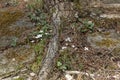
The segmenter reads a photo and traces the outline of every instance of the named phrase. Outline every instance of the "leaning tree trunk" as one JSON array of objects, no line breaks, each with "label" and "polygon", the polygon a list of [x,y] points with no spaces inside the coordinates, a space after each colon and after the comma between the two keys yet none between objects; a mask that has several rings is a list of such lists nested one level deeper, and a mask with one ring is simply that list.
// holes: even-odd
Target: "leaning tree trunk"
[{"label": "leaning tree trunk", "polygon": [[[45,10],[52,15],[51,20],[52,25],[53,29],[53,36],[50,42],[49,43],[48,50],[46,56],[44,60],[41,68],[39,74],[39,80],[48,80],[47,78],[50,73],[50,72],[52,69],[54,65],[55,58],[58,53],[58,49],[59,37],[59,31],[60,25],[62,21],[61,21],[60,17],[69,18],[70,18],[74,15],[72,15],[73,5],[71,2],[64,0],[44,0],[44,4],[45,2],[44,6]],[[69,19],[68,20],[69,22]]]},{"label": "leaning tree trunk", "polygon": [[[56,7],[56,11],[53,13],[52,14],[51,21],[53,29],[53,36],[49,43],[47,53],[42,65],[42,66],[39,73],[39,79],[37,80],[49,80],[47,79],[48,75],[52,69],[54,65],[54,60],[56,56],[58,53],[58,43],[59,31],[58,31],[60,24],[60,19],[58,13],[58,8],[56,5],[55,9]],[[46,8],[47,12],[51,12],[49,10],[52,5],[54,5],[56,0],[44,0],[45,2],[45,10]],[[52,4],[49,3],[52,2]]]}]

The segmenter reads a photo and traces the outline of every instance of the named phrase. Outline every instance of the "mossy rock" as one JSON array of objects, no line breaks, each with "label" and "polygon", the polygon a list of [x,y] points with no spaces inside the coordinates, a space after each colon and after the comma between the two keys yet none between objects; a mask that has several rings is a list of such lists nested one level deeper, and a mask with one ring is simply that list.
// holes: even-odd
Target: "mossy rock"
[{"label": "mossy rock", "polygon": [[14,33],[14,31],[11,31],[9,28],[10,25],[14,23],[24,15],[21,11],[12,11],[12,12],[8,10],[6,11],[4,11],[0,12],[0,36],[4,36],[11,33]]}]

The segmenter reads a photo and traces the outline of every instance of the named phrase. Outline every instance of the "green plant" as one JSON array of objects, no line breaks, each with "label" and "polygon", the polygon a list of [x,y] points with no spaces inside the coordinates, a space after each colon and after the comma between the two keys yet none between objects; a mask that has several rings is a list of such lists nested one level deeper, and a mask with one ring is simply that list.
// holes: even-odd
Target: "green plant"
[{"label": "green plant", "polygon": [[35,35],[38,35],[39,34],[43,36],[42,38],[46,38],[47,36],[47,38],[51,35],[49,33],[51,29],[51,25],[49,24],[47,19],[48,17],[47,13],[45,13],[40,9],[35,9],[34,12],[30,12],[29,15],[30,18],[32,22],[34,22],[36,26],[41,28],[40,31],[34,32]]},{"label": "green plant", "polygon": [[13,38],[11,44],[11,46],[15,47],[17,45],[17,41],[18,39],[17,38]]},{"label": "green plant", "polygon": [[13,79],[16,80],[24,80],[24,78],[16,78],[18,79]]},{"label": "green plant", "polygon": [[33,65],[32,63],[30,68],[33,72],[37,73],[39,70],[39,64],[36,62],[34,62]]},{"label": "green plant", "polygon": [[67,49],[65,50],[61,52],[60,51],[60,55],[56,64],[56,67],[60,70],[67,70],[71,69],[71,58],[70,60],[71,55],[69,55],[69,49]]},{"label": "green plant", "polygon": [[33,46],[35,51],[35,52],[40,54],[43,53],[44,49],[46,42],[45,44],[46,40],[44,39],[39,42],[40,43],[35,44],[35,46]]},{"label": "green plant", "polygon": [[57,65],[58,69],[62,70],[66,70],[67,68],[67,66],[61,62],[59,61],[58,60]]},{"label": "green plant", "polygon": [[[38,24],[42,25],[46,24],[46,19],[45,21],[46,17],[46,14],[40,9],[35,9],[28,14],[30,15],[28,15],[32,22],[36,23],[38,26]],[[31,7],[32,7],[32,6],[31,5]]]},{"label": "green plant", "polygon": [[85,67],[84,66],[81,62],[79,65],[79,69],[81,70]]},{"label": "green plant", "polygon": [[84,21],[80,19],[78,20],[83,24],[79,26],[79,28],[80,32],[84,33],[90,31],[92,32],[94,28],[94,23],[92,21],[86,20]]},{"label": "green plant", "polygon": [[43,0],[34,0],[27,5],[28,9],[32,10],[37,9],[42,9],[44,2],[43,4]]},{"label": "green plant", "polygon": [[41,0],[36,0],[37,3],[35,3],[28,5],[28,7],[30,10],[30,12],[28,16],[31,20],[31,22],[35,23],[35,26],[39,28],[39,30],[38,30],[34,32],[33,32],[32,36],[36,36],[34,37],[38,40],[39,38],[39,42],[33,46],[36,54],[36,61],[31,65],[31,69],[35,72],[37,72],[40,66],[41,66],[41,62],[43,58],[44,54],[44,50],[48,39],[49,39],[50,35],[50,31],[48,30],[51,30],[51,27],[48,21],[49,16],[46,14],[48,13],[46,13],[40,8],[38,8],[39,2],[39,1],[43,1]]},{"label": "green plant", "polygon": [[31,66],[31,70],[35,72],[38,72],[39,68],[41,64],[41,62],[43,58],[44,54],[44,50],[46,43],[46,39],[42,39],[41,41],[33,46],[34,49],[36,54],[36,60]]}]

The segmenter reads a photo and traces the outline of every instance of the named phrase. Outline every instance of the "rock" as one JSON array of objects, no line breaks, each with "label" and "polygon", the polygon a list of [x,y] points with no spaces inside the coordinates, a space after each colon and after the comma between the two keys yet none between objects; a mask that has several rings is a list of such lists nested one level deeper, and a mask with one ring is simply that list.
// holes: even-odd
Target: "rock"
[{"label": "rock", "polygon": [[101,48],[112,49],[116,48],[120,46],[120,36],[113,30],[109,31],[108,31],[100,33],[98,32],[91,34],[88,35],[87,39],[91,46],[95,48]]},{"label": "rock", "polygon": [[25,46],[22,46],[14,48],[10,48],[7,50],[6,50],[1,54],[0,55],[0,75],[14,71],[16,71],[18,67],[20,67],[22,64],[32,62],[35,58],[35,54],[33,49],[28,45],[23,45]]},{"label": "rock", "polygon": [[5,9],[6,10],[2,9],[4,10],[0,11],[0,22],[1,20],[0,25],[0,50],[3,50],[9,47],[12,47],[17,45],[17,43],[19,44],[24,43],[27,38],[27,37],[32,30],[33,30],[34,26],[30,21],[29,19],[23,12],[19,11],[13,9],[13,12],[12,9],[9,13],[9,10]]},{"label": "rock", "polygon": [[[22,10],[19,9],[21,7],[17,5],[13,7],[11,2],[11,0],[3,0],[1,1],[0,2],[0,7],[3,7],[1,8],[0,9],[0,80],[28,80],[26,79],[30,78],[30,80],[36,80],[32,78],[29,73],[32,73],[25,67],[28,67],[30,63],[32,63],[35,59],[35,54],[34,50],[31,46],[30,44],[26,44],[26,40],[27,40],[30,33],[34,30],[34,26],[30,20],[27,16],[22,7],[26,7],[21,5]],[[7,5],[5,6],[4,7],[5,3],[9,3],[10,3],[10,5],[11,6],[6,6],[9,5],[9,4],[5,4]],[[23,2],[23,0],[20,1]],[[17,7],[18,9],[16,9]],[[35,78],[35,75],[34,76]]]}]

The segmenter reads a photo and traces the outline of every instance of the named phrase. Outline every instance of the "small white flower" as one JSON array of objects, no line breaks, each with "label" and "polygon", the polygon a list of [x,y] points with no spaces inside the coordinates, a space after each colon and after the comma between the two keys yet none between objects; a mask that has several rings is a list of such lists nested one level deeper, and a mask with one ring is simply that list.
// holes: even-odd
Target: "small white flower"
[{"label": "small white flower", "polygon": [[13,58],[12,61],[15,61],[15,58]]},{"label": "small white flower", "polygon": [[17,79],[21,77],[20,76],[17,76],[13,77],[13,79]]},{"label": "small white flower", "polygon": [[88,47],[84,47],[85,52],[86,51],[89,50]]},{"label": "small white flower", "polygon": [[70,42],[71,42],[71,38],[69,37],[64,40]]},{"label": "small white flower", "polygon": [[40,30],[40,33],[43,33],[43,30]]},{"label": "small white flower", "polygon": [[36,74],[32,72],[31,74],[30,72],[30,76],[35,76]]},{"label": "small white flower", "polygon": [[48,35],[48,33],[44,33],[47,35]]},{"label": "small white flower", "polygon": [[62,49],[63,50],[67,48],[66,46],[63,46]]},{"label": "small white flower", "polygon": [[37,39],[42,37],[42,34],[38,34],[35,38]]},{"label": "small white flower", "polygon": [[52,30],[49,31],[52,32]]},{"label": "small white flower", "polygon": [[88,24],[91,24],[92,22],[93,21],[88,21]]},{"label": "small white flower", "polygon": [[76,18],[80,17],[78,16],[78,12],[75,13],[75,18]]},{"label": "small white flower", "polygon": [[106,15],[104,14],[99,16],[102,18],[106,17]]},{"label": "small white flower", "polygon": [[33,40],[30,42],[34,43],[36,41]]},{"label": "small white flower", "polygon": [[75,45],[70,46],[73,48],[75,48]]},{"label": "small white flower", "polygon": [[66,74],[65,76],[66,80],[73,80],[73,76],[69,75],[71,74]]},{"label": "small white flower", "polygon": [[66,46],[68,46],[68,43],[65,43]]}]

